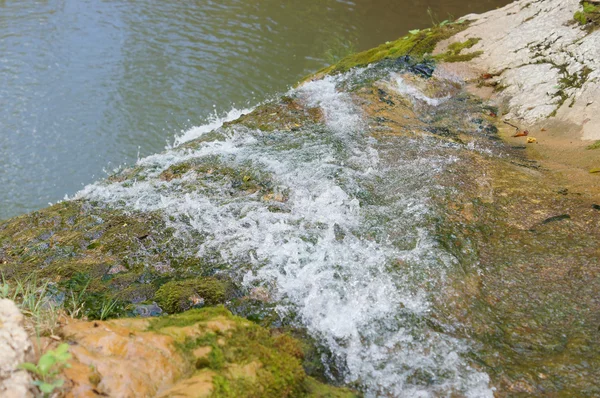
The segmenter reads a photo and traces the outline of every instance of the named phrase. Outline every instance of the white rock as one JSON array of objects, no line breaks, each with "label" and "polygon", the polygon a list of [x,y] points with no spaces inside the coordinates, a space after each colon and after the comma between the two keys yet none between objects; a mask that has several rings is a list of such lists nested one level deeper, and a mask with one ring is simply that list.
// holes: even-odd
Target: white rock
[{"label": "white rock", "polygon": [[[482,38],[470,51],[483,51],[482,55],[468,63],[483,73],[499,74],[499,83],[506,87],[501,96],[508,98],[510,113],[507,117],[519,119],[525,124],[532,124],[554,115],[561,121],[568,122],[582,140],[600,140],[600,29],[590,34],[573,20],[574,13],[582,8],[578,0],[521,0],[512,3],[503,8],[480,15],[471,14],[464,18],[473,22],[469,28],[438,46],[437,52],[442,51],[449,43],[474,38]],[[580,78],[586,68],[589,72],[587,79],[580,79],[577,84],[561,84],[561,78],[578,75]],[[568,97],[561,106],[558,94],[561,89]]]},{"label": "white rock", "polygon": [[0,303],[0,397],[5,398],[17,398],[34,397],[30,389],[32,380],[28,372],[17,369],[18,365],[29,360],[33,349],[31,342],[26,332],[23,327],[23,316],[13,301],[1,298]]}]

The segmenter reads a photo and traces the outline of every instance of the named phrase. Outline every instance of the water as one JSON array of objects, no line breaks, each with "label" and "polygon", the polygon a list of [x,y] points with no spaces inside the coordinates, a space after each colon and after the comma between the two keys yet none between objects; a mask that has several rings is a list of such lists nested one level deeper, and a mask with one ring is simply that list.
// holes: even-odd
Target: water
[{"label": "water", "polygon": [[[237,125],[221,127],[216,136],[206,136],[207,128],[196,129],[201,144],[177,146],[164,153],[143,158],[137,164],[141,170],[134,181],[98,182],[80,191],[76,197],[140,211],[158,211],[200,258],[210,258],[239,274],[248,289],[259,286],[267,290],[277,300],[280,316],[294,318],[334,354],[330,365],[341,371],[343,382],[357,384],[368,396],[421,397],[445,396],[492,397],[488,375],[472,368],[464,356],[470,349],[469,343],[432,329],[428,323],[432,312],[431,297],[443,289],[447,273],[457,266],[455,258],[437,243],[430,217],[436,213],[429,199],[447,191],[436,182],[445,169],[459,160],[461,151],[469,148],[432,138],[390,137],[374,140],[362,110],[341,87],[367,73],[368,69],[309,83],[287,94],[306,106],[321,108],[326,124],[309,124],[296,131],[260,131]],[[387,79],[388,86],[432,112],[444,101],[435,101],[393,72]],[[264,189],[253,193],[233,187],[227,177],[228,170],[241,170]],[[173,165],[189,165],[188,172],[167,182],[161,175]]]},{"label": "water", "polygon": [[177,136],[194,126],[203,125],[216,109],[221,115],[233,107],[253,105],[278,92],[284,91],[302,77],[328,63],[325,52],[342,53],[346,42],[351,42],[358,51],[401,36],[410,29],[431,25],[426,11],[429,5],[441,19],[489,9],[506,4],[507,0],[464,1],[460,0],[347,1],[325,0],[286,1],[147,1],[52,0],[38,1],[0,0],[0,187],[0,219],[40,208],[78,190],[84,185],[105,175],[103,171],[160,151]]}]

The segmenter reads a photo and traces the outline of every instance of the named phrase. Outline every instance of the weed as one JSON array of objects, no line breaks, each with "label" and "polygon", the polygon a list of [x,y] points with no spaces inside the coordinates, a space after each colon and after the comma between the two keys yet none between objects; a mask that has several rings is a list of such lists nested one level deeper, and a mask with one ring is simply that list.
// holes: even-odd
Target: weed
[{"label": "weed", "polygon": [[68,344],[61,344],[54,350],[49,350],[41,356],[37,364],[27,362],[20,365],[20,368],[28,371],[36,377],[34,383],[46,397],[53,393],[58,388],[62,387],[64,380],[58,377],[62,370],[71,366],[67,362],[71,357]]},{"label": "weed", "polygon": [[48,282],[41,283],[34,277],[27,278],[23,281],[16,280],[13,288],[2,276],[2,283],[0,286],[0,298],[10,299],[16,303],[22,313],[31,321],[29,325],[37,337],[45,335],[52,335],[58,325],[61,310],[60,305],[54,302],[51,298],[53,294],[53,286]]},{"label": "weed", "polygon": [[99,320],[104,320],[111,316],[115,311],[117,308],[118,301],[113,299],[105,299],[102,303],[100,310]]}]

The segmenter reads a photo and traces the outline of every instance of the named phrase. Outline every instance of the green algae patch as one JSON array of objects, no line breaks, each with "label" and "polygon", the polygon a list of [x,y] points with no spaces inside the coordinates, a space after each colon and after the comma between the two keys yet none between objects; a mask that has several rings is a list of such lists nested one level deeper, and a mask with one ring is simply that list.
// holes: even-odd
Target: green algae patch
[{"label": "green algae patch", "polygon": [[439,42],[447,39],[462,31],[468,27],[468,23],[462,21],[458,23],[440,25],[426,30],[412,31],[410,34],[392,42],[388,42],[375,48],[359,53],[348,56],[337,63],[321,70],[315,75],[328,75],[342,73],[356,67],[362,67],[387,59],[396,59],[405,56],[409,56],[416,60],[422,60],[429,54],[433,53],[436,46]]},{"label": "green algae patch", "polygon": [[436,55],[434,58],[439,61],[448,62],[466,62],[471,60],[479,56],[484,53],[481,51],[477,51],[465,54],[460,54],[463,50],[472,48],[475,45],[482,39],[479,38],[470,38],[463,42],[456,42],[449,45],[447,50],[444,54]]},{"label": "green algae patch", "polygon": [[[562,106],[562,105],[566,103],[568,99],[572,97],[573,90],[579,89],[588,81],[590,74],[594,71],[585,65],[581,70],[571,73],[568,71],[567,64],[563,64],[559,65],[552,61],[544,60],[540,62],[547,62],[553,65],[554,68],[559,70],[560,76],[558,89],[553,95],[557,100],[556,104],[557,106],[553,112],[548,117],[554,117]],[[575,103],[575,98],[573,97],[568,107],[572,107]]]},{"label": "green algae patch", "polygon": [[180,189],[189,192],[198,191],[215,192],[220,195],[239,196],[257,195],[261,197],[270,195],[274,195],[272,177],[269,173],[263,172],[250,161],[234,167],[223,164],[222,160],[215,156],[211,156],[172,165],[160,174],[159,179],[169,182],[177,179],[181,179],[185,176],[190,177],[177,182]]},{"label": "green algae patch", "polygon": [[296,131],[303,125],[319,123],[323,121],[323,115],[321,109],[317,107],[303,107],[294,97],[284,96],[278,100],[267,103],[260,106],[247,115],[242,115],[239,119],[234,122],[230,122],[223,125],[226,127],[234,125],[243,126],[253,129],[257,129],[268,132],[276,130],[285,130]]},{"label": "green algae patch", "polygon": [[269,330],[232,314],[223,307],[191,310],[180,314],[152,319],[147,330],[167,335],[175,339],[178,350],[188,361],[194,373],[211,373],[212,397],[321,397],[342,398],[359,397],[356,393],[350,390],[325,384],[306,375],[302,366],[303,352],[299,341],[286,334]]},{"label": "green algae patch", "polygon": [[221,264],[189,254],[184,243],[174,237],[174,230],[166,226],[162,215],[157,213],[145,213],[113,209],[85,201],[68,201],[0,223],[0,271],[8,284],[33,278],[50,283],[57,300],[73,301],[74,296],[82,307],[84,315],[91,319],[101,318],[107,308],[111,308],[109,316],[129,314],[135,309],[135,303],[151,303],[156,300],[167,304],[170,311],[182,311],[195,305],[213,305],[222,301],[224,297],[232,288],[229,283],[212,277],[221,268]]},{"label": "green algae patch", "polygon": [[169,313],[175,313],[184,311],[199,305],[214,305],[222,302],[225,296],[226,289],[224,283],[214,278],[198,278],[196,279],[188,279],[180,281],[175,281],[167,282],[159,288],[155,295],[155,299],[162,309]]},{"label": "green algae patch", "polygon": [[460,266],[455,275],[448,274],[448,287],[442,295],[434,298],[437,311],[435,318],[443,325],[461,325],[465,330],[445,328],[445,332],[477,341],[480,346],[468,356],[489,375],[499,397],[512,396],[595,396],[599,394],[600,345],[597,340],[598,328],[598,301],[599,281],[598,246],[600,218],[587,201],[577,196],[558,193],[563,185],[551,177],[518,165],[515,160],[508,162],[474,157],[471,163],[449,171],[453,186],[462,185],[457,197],[437,198],[444,211],[436,236],[442,245],[459,259]]},{"label": "green algae patch", "polygon": [[578,11],[574,15],[574,20],[585,28],[589,32],[591,32],[599,28],[600,28],[600,5],[596,5],[585,1],[580,4],[582,4],[582,9]]},{"label": "green algae patch", "polygon": [[595,150],[600,149],[600,140],[599,140],[594,143],[586,147],[587,150]]}]

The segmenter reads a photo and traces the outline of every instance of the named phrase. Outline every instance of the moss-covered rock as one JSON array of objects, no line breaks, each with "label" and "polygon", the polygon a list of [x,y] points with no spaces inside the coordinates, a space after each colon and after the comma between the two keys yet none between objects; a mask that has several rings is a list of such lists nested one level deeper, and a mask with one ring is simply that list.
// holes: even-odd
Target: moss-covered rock
[{"label": "moss-covered rock", "polygon": [[161,286],[156,293],[154,298],[164,311],[171,313],[176,313],[188,310],[193,307],[207,305],[215,305],[224,301],[226,289],[224,283],[214,278],[198,278],[179,281],[171,281]]},{"label": "moss-covered rock", "polygon": [[296,131],[303,125],[317,123],[324,121],[321,109],[317,107],[311,107],[307,108],[301,105],[296,98],[288,96],[284,96],[279,99],[263,104],[247,115],[244,115],[234,122],[225,123],[225,126],[241,125],[253,129],[259,129],[264,131],[283,130]]},{"label": "moss-covered rock", "polygon": [[[433,53],[435,48],[438,43],[451,37],[468,27],[468,22],[460,21],[459,22],[442,24],[428,29],[412,31],[406,36],[394,41],[386,43],[378,47],[360,53],[349,55],[338,62],[317,72],[316,77],[324,75],[342,73],[356,67],[362,67],[379,62],[386,59],[395,59],[408,56],[418,61]],[[459,54],[463,49],[472,47],[476,43],[471,40],[455,46],[448,53],[438,56],[437,59],[442,60],[446,60],[450,62],[467,60],[469,56],[463,56],[463,58],[459,58]],[[471,58],[480,54],[470,54]]]},{"label": "moss-covered rock", "polygon": [[180,240],[173,239],[174,230],[165,226],[165,222],[160,214],[152,213],[129,212],[83,201],[67,201],[33,213],[0,223],[0,272],[9,281],[23,281],[27,279],[49,280],[56,292],[56,300],[72,301],[75,296],[78,304],[84,305],[85,316],[97,318],[106,302],[118,301],[111,316],[129,313],[135,308],[128,304],[158,301],[168,304],[170,313],[187,309],[183,296],[177,299],[169,288],[162,289],[159,296],[155,297],[161,286],[174,279],[190,278],[197,284],[173,282],[169,284],[191,292],[187,298],[212,305],[223,301],[226,283],[209,277],[219,269],[219,265],[198,258],[187,251]]},{"label": "moss-covered rock", "polygon": [[242,318],[236,317],[221,306],[185,312],[177,315],[145,319],[123,319],[105,322],[71,322],[60,331],[70,344],[73,357],[72,366],[64,372],[66,380],[66,396],[80,396],[87,393],[124,397],[145,396],[168,397],[290,397],[349,398],[359,396],[350,390],[326,385],[306,375],[301,364],[303,353],[298,342],[286,334],[273,333]]}]

